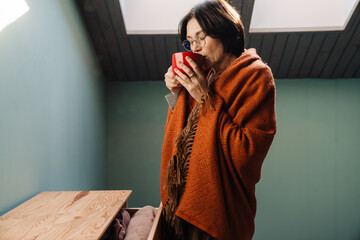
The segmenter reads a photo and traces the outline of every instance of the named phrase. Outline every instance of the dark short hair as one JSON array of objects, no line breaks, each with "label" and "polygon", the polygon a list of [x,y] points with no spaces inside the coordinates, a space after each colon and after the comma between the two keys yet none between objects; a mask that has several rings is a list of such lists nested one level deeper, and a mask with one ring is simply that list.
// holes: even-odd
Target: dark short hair
[{"label": "dark short hair", "polygon": [[229,4],[224,0],[207,0],[196,5],[185,15],[179,24],[179,34],[182,42],[186,39],[187,33],[187,23],[193,18],[195,18],[205,33],[214,38],[218,39],[222,42],[225,51],[233,54],[238,57],[244,50],[245,41],[244,32],[244,28],[239,13]]}]

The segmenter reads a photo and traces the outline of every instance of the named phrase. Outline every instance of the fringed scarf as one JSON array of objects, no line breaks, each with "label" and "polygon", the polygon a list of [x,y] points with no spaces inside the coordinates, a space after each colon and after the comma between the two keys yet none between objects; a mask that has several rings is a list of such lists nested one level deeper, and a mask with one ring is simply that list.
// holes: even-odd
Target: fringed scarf
[{"label": "fringed scarf", "polygon": [[[164,207],[163,212],[166,223],[171,227],[174,234],[172,238],[188,240],[192,239],[195,240],[199,239],[206,240],[215,239],[205,232],[187,222],[175,215],[176,212],[185,189],[186,182],[190,160],[191,153],[195,136],[200,113],[203,105],[205,105],[204,111],[211,110],[213,109],[209,92],[202,97],[201,102],[198,102],[192,110],[187,120],[187,124],[181,133],[177,137],[176,141],[177,153],[170,159],[166,175],[167,177],[165,185],[167,191],[169,195],[169,198]],[[214,76],[210,75],[208,83],[210,88],[212,82],[216,79],[218,75]]]}]

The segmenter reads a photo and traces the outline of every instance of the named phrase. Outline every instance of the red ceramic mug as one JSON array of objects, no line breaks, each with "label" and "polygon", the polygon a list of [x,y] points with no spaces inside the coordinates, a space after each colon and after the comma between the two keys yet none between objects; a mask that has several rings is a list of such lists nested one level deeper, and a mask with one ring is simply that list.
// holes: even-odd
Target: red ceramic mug
[{"label": "red ceramic mug", "polygon": [[192,60],[196,62],[200,69],[204,68],[203,67],[203,56],[199,54],[191,52],[177,52],[172,55],[172,66],[174,74],[176,74],[177,75],[175,71],[174,72],[175,68],[177,68],[182,72],[186,74],[183,69],[179,68],[178,65],[179,61],[183,62],[183,63],[191,69],[193,69],[192,68],[186,59],[187,56],[191,58]]}]

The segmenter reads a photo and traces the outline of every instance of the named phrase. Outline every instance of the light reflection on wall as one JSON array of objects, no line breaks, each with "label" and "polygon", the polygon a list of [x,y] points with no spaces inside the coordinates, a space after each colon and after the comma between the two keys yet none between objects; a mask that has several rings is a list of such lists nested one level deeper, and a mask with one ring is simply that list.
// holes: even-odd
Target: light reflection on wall
[{"label": "light reflection on wall", "polygon": [[16,20],[24,14],[29,10],[29,6],[27,4],[25,0],[0,0],[0,31],[10,24]]}]

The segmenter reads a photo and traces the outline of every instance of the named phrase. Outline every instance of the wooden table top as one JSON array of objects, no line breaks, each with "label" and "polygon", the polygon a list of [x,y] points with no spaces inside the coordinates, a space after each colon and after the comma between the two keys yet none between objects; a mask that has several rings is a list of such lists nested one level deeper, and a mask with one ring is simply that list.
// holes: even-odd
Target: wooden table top
[{"label": "wooden table top", "polygon": [[52,192],[43,192],[39,194],[0,217],[0,240],[15,240],[19,239],[24,240],[37,240],[44,239],[48,240],[55,239],[57,240],[62,239],[66,240],[75,239],[99,239],[103,234],[122,207],[126,204],[127,200],[131,193],[130,189],[119,191],[74,191]]}]

